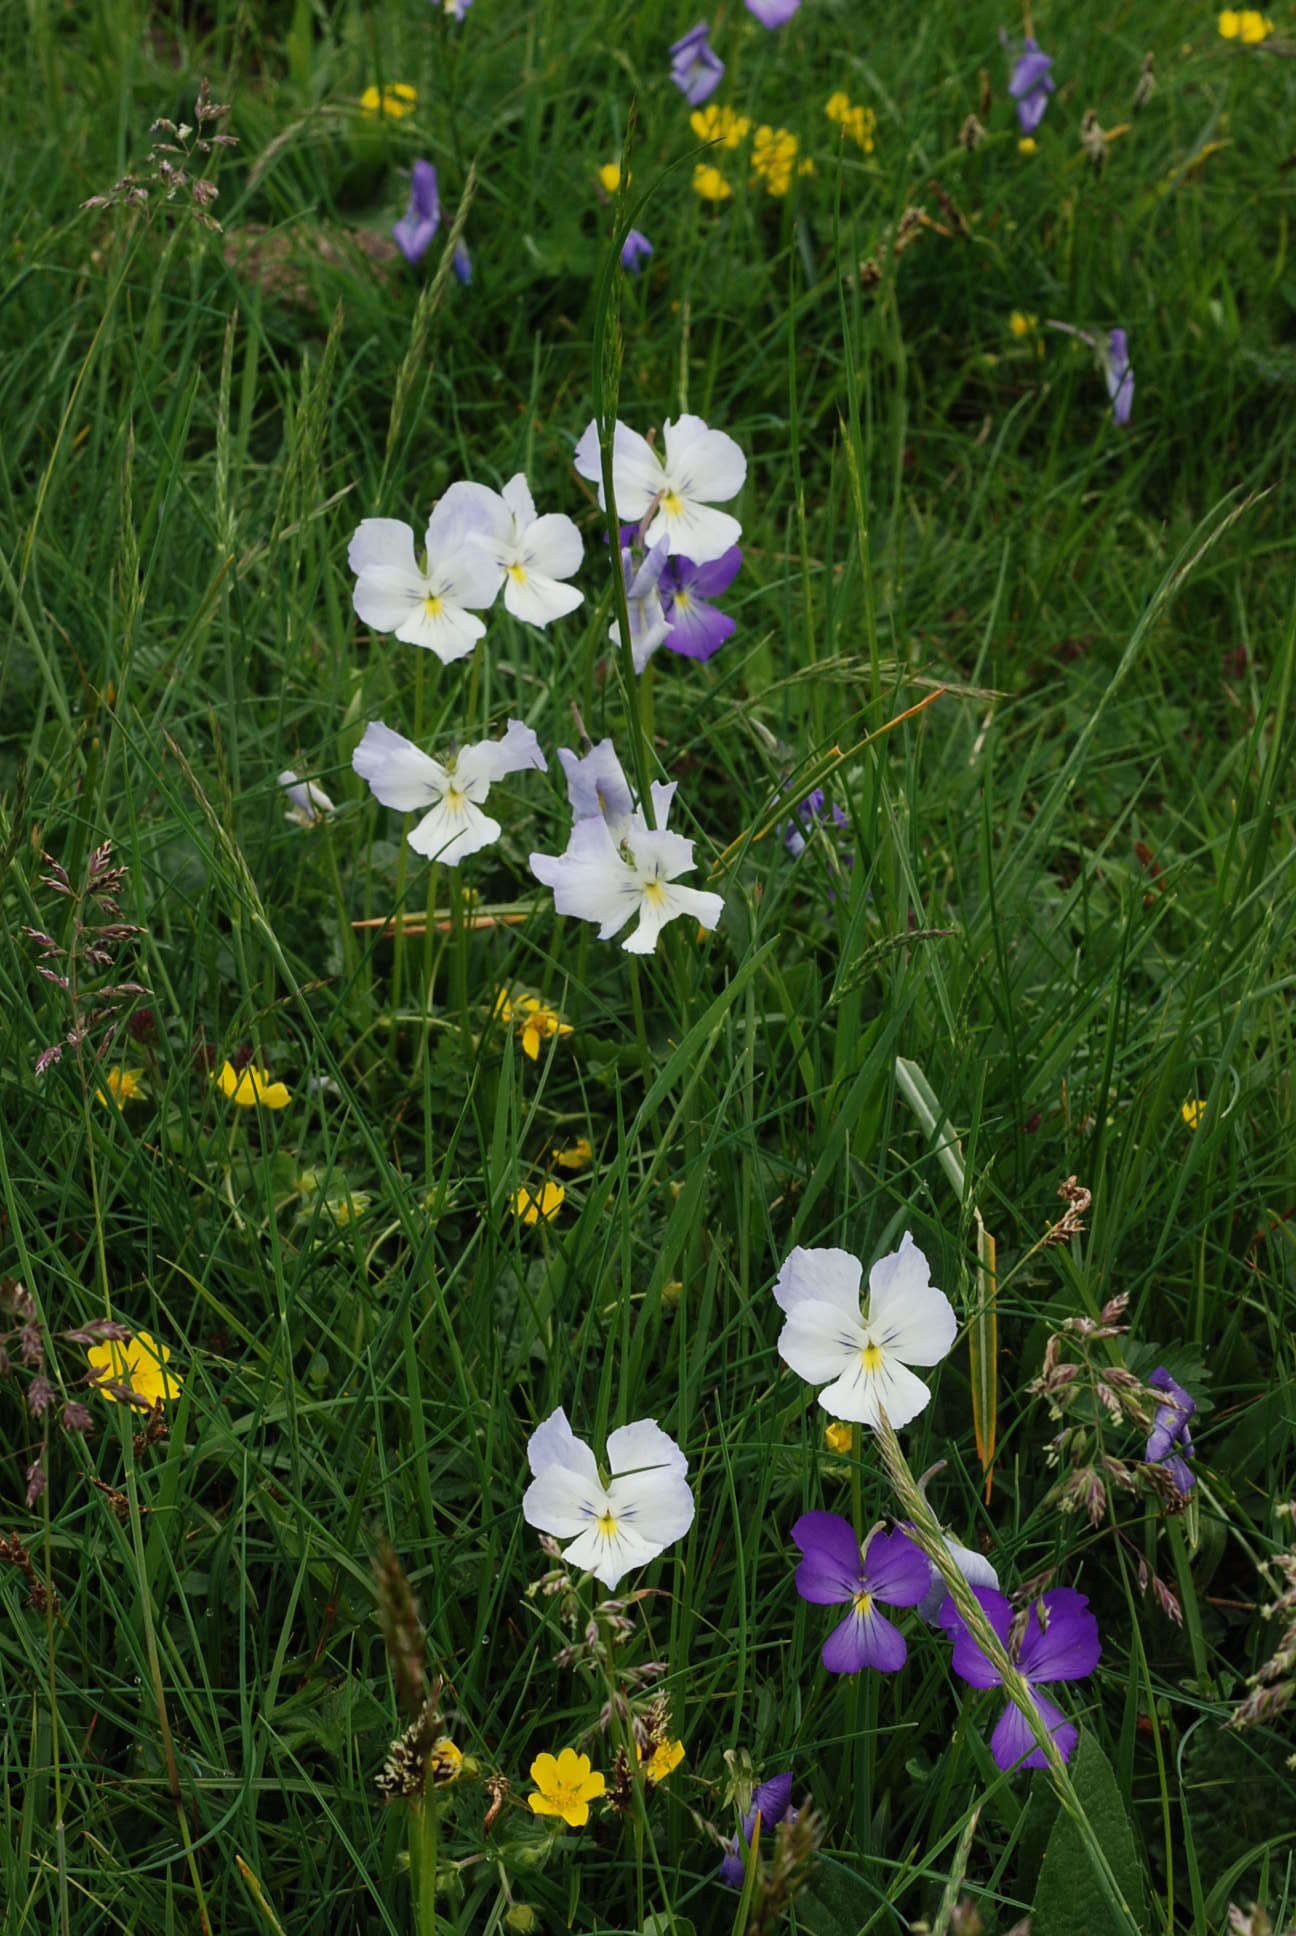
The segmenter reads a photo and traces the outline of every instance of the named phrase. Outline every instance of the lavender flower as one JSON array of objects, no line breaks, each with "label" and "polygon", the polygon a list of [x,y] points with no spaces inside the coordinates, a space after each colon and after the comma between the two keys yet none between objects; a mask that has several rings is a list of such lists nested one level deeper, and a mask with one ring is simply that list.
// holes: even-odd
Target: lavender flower
[{"label": "lavender flower", "polygon": [[738,1835],[733,1838],[719,1870],[720,1880],[732,1888],[742,1889],[745,1871],[745,1853],[750,1847],[758,1815],[761,1822],[762,1838],[788,1815],[793,1777],[790,1771],[771,1778],[757,1787],[753,1794],[750,1808],[741,1821],[741,1850]]},{"label": "lavender flower", "polygon": [[749,12],[769,31],[787,24],[798,10],[802,0],[744,0]]},{"label": "lavender flower", "polygon": [[725,71],[725,66],[709,44],[709,27],[707,21],[700,21],[670,47],[671,78],[692,106],[700,106],[717,89]]},{"label": "lavender flower", "polygon": [[[605,738],[580,757],[565,748],[558,749],[558,758],[566,777],[569,801],[574,820],[597,817],[605,818],[618,843],[626,830],[635,805],[631,790],[610,738]],[[661,811],[653,794],[657,814]]]},{"label": "lavender flower", "polygon": [[653,244],[639,229],[631,228],[626,236],[620,255],[621,264],[628,272],[637,275],[654,253]]},{"label": "lavender flower", "polygon": [[392,235],[410,265],[416,265],[430,245],[440,225],[441,215],[436,166],[420,158],[413,163],[409,203],[406,214],[393,226]]},{"label": "lavender flower", "polygon": [[732,545],[718,558],[701,566],[681,554],[669,559],[660,577],[660,592],[669,628],[664,642],[669,650],[701,662],[711,658],[735,631],[736,622],[707,601],[727,591],[742,563],[742,549]]},{"label": "lavender flower", "polygon": [[[1079,1731],[1048,1698],[1037,1691],[1041,1685],[1083,1678],[1093,1671],[1102,1653],[1097,1624],[1084,1595],[1072,1589],[1054,1588],[1026,1609],[1024,1630],[1003,1593],[983,1586],[972,1591],[1000,1641],[1030,1685],[1032,1697],[1065,1762],[1075,1747]],[[946,1599],[938,1621],[953,1643],[952,1670],[975,1689],[1001,1685],[1000,1673],[975,1641],[950,1598]],[[1046,1768],[1047,1761],[1020,1709],[1009,1701],[995,1727],[990,1745],[997,1766],[1002,1770],[1019,1767]]]},{"label": "lavender flower", "polygon": [[472,264],[468,249],[461,240],[455,247],[452,264],[454,273],[461,285],[468,286],[472,279]]},{"label": "lavender flower", "polygon": [[[827,805],[823,789],[815,788],[800,804],[796,810],[797,817],[811,834],[823,818]],[[784,835],[785,847],[793,859],[798,859],[805,850],[807,841],[798,828],[795,819],[788,822]],[[839,829],[850,828],[850,818],[841,807],[833,803],[830,810],[832,825]],[[843,856],[847,867],[853,863],[854,855],[846,852]]]},{"label": "lavender flower", "polygon": [[[665,640],[670,629],[665,616],[659,585],[669,548],[669,538],[663,537],[637,564],[632,549],[622,548],[622,558],[634,672],[642,673],[651,658]],[[609,629],[609,639],[620,645],[620,624],[614,623]]]},{"label": "lavender flower", "polygon": [[1025,39],[1023,52],[1014,65],[1008,91],[1016,102],[1020,128],[1023,135],[1032,136],[1041,123],[1048,104],[1048,97],[1056,88],[1051,76],[1052,58],[1042,52],[1034,38],[1029,36]]},{"label": "lavender flower", "polygon": [[1159,1366],[1149,1375],[1149,1385],[1166,1394],[1165,1401],[1157,1407],[1145,1455],[1145,1463],[1163,1465],[1172,1478],[1179,1493],[1187,1497],[1195,1485],[1195,1478],[1185,1460],[1195,1455],[1188,1422],[1196,1411],[1196,1402],[1186,1390],[1174,1380],[1165,1367]]},{"label": "lavender flower", "polygon": [[1134,387],[1134,376],[1129,357],[1126,332],[1117,326],[1110,331],[1105,354],[1100,344],[1099,355],[1112,407],[1113,422],[1119,427],[1125,427],[1130,421]]},{"label": "lavender flower", "polygon": [[894,1624],[874,1609],[873,1602],[904,1607],[918,1605],[929,1591],[930,1569],[926,1558],[901,1530],[873,1533],[862,1551],[851,1525],[838,1514],[813,1511],[800,1517],[792,1529],[792,1538],[805,1556],[796,1570],[796,1588],[801,1598],[818,1605],[849,1604],[851,1610],[825,1642],[821,1655],[825,1668],[832,1673],[856,1673],[868,1666],[884,1672],[898,1672],[907,1658],[906,1643]]}]

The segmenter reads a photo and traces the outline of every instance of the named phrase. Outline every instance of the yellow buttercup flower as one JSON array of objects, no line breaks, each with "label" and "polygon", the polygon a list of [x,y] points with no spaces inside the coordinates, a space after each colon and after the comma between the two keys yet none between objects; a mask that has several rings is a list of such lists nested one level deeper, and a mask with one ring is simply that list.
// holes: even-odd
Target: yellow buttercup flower
[{"label": "yellow buttercup flower", "polygon": [[718,143],[727,149],[736,149],[750,131],[751,123],[748,117],[735,114],[731,107],[709,104],[704,108],[696,110],[690,115],[690,126],[700,140]]},{"label": "yellow buttercup flower", "polygon": [[593,1154],[592,1144],[586,1137],[579,1137],[571,1144],[564,1147],[555,1147],[552,1152],[553,1161],[561,1168],[573,1172],[583,1171],[592,1162]]},{"label": "yellow buttercup flower", "polygon": [[851,1452],[853,1440],[852,1427],[846,1423],[835,1421],[825,1426],[825,1443],[833,1453],[844,1454]]},{"label": "yellow buttercup flower", "polygon": [[1233,39],[1239,37],[1241,21],[1238,11],[1230,9],[1220,11],[1218,15],[1218,30],[1221,36],[1228,39]]},{"label": "yellow buttercup flower", "polygon": [[1272,19],[1255,10],[1242,10],[1240,17],[1240,37],[1243,43],[1249,45],[1259,44],[1274,32],[1274,24]]},{"label": "yellow buttercup flower", "polygon": [[557,1011],[547,1006],[537,997],[524,995],[511,1002],[507,991],[501,991],[497,999],[495,1014],[506,1025],[512,1023],[518,1028],[524,1053],[533,1061],[538,1059],[542,1042],[553,1036],[564,1037],[573,1033],[572,1026],[562,1022]]},{"label": "yellow buttercup flower", "polygon": [[1191,1098],[1184,1102],[1181,1109],[1182,1120],[1189,1129],[1195,1131],[1200,1125],[1204,1117],[1207,1106],[1206,1100],[1201,1098]]},{"label": "yellow buttercup flower", "polygon": [[713,165],[700,162],[695,165],[693,180],[694,191],[703,199],[716,204],[732,197],[732,188],[719,169]]},{"label": "yellow buttercup flower", "polygon": [[[686,1757],[681,1739],[670,1742],[663,1741],[657,1746],[646,1764],[645,1775],[649,1783],[656,1784],[666,1779],[670,1774]],[[636,1758],[641,1764],[643,1760],[642,1752],[636,1743]]]},{"label": "yellow buttercup flower", "polygon": [[129,1388],[135,1403],[149,1410],[159,1401],[178,1397],[182,1382],[177,1374],[164,1369],[171,1357],[169,1348],[156,1342],[146,1331],[121,1340],[89,1346],[88,1355],[92,1382],[103,1388],[103,1395],[113,1402],[128,1402],[106,1388],[108,1384]]},{"label": "yellow buttercup flower", "polygon": [[552,1221],[565,1200],[565,1191],[562,1185],[551,1181],[546,1181],[538,1194],[534,1195],[525,1187],[520,1188],[510,1199],[512,1209],[524,1224],[530,1226],[542,1220],[546,1222]]},{"label": "yellow buttercup flower", "polygon": [[104,1078],[104,1089],[96,1089],[96,1099],[107,1106],[110,1097],[119,1107],[126,1102],[142,1098],[145,1094],[142,1070],[122,1067],[114,1067],[108,1070]]},{"label": "yellow buttercup flower", "polygon": [[751,157],[754,181],[763,181],[770,196],[781,197],[787,194],[796,168],[799,144],[796,135],[784,128],[774,129],[766,124],[757,129],[753,142]]},{"label": "yellow buttercup flower", "polygon": [[605,1780],[601,1772],[592,1771],[589,1757],[565,1747],[556,1757],[543,1752],[534,1759],[529,1771],[537,1791],[528,1796],[529,1805],[535,1814],[543,1816],[560,1816],[569,1827],[582,1827],[588,1822],[589,1802],[605,1794]]},{"label": "yellow buttercup flower", "polygon": [[380,91],[376,85],[369,85],[361,95],[359,104],[362,110],[369,114],[380,114],[384,117],[398,119],[412,113],[417,105],[417,91],[413,86],[403,83],[395,83],[385,87]]},{"label": "yellow buttercup flower", "polygon": [[1025,157],[1033,156],[1038,151],[1038,144],[1034,137],[1025,136],[1018,139],[1017,147],[1019,154]]},{"label": "yellow buttercup flower", "polygon": [[621,179],[619,162],[613,161],[601,165],[597,170],[597,177],[605,192],[611,195],[616,193],[619,188]]},{"label": "yellow buttercup flower", "polygon": [[258,1104],[273,1110],[285,1108],[291,1100],[291,1093],[283,1081],[272,1081],[268,1070],[250,1064],[238,1073],[227,1059],[216,1079],[223,1094],[240,1107],[252,1107]]}]

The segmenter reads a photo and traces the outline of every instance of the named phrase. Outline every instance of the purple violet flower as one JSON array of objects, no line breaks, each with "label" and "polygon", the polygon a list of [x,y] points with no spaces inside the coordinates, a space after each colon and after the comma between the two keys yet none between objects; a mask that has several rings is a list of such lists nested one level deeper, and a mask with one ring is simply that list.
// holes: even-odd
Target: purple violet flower
[{"label": "purple violet flower", "polygon": [[692,106],[700,106],[717,89],[725,71],[725,66],[709,44],[709,24],[701,20],[670,47],[671,78]]},{"label": "purple violet flower", "polygon": [[1032,136],[1041,123],[1048,104],[1048,97],[1056,88],[1051,76],[1052,58],[1042,52],[1034,37],[1025,38],[1023,54],[1016,60],[1007,90],[1016,102],[1020,128],[1023,135]]},{"label": "purple violet flower", "polygon": [[462,23],[469,9],[473,3],[473,0],[443,0],[444,11],[457,23]]},{"label": "purple violet flower", "polygon": [[[1098,1629],[1086,1596],[1070,1588],[1052,1589],[1025,1610],[1025,1629],[1014,1641],[1014,1612],[1006,1596],[992,1588],[972,1589],[994,1631],[1028,1682],[1037,1708],[1066,1762],[1075,1747],[1079,1731],[1048,1698],[1037,1691],[1041,1685],[1084,1678],[1094,1670],[1102,1653]],[[978,1646],[950,1598],[945,1599],[938,1622],[953,1642],[952,1670],[975,1689],[1000,1685],[1000,1673]],[[1045,1768],[1048,1764],[1022,1712],[1010,1701],[995,1727],[990,1744],[995,1763],[1002,1771],[1018,1767]]]},{"label": "purple violet flower", "polygon": [[[827,806],[825,794],[821,788],[816,788],[797,806],[796,815],[811,834],[823,817]],[[806,837],[800,832],[794,819],[787,823],[784,836],[785,846],[793,859],[799,859],[807,844]],[[831,823],[838,829],[850,828],[849,814],[834,802],[831,807]],[[854,856],[851,852],[842,855],[846,867],[853,864]]]},{"label": "purple violet flower", "polygon": [[802,0],[745,0],[748,11],[769,31],[787,24],[798,10]]},{"label": "purple violet flower", "polygon": [[1149,1385],[1167,1395],[1155,1412],[1152,1432],[1147,1442],[1145,1462],[1164,1465],[1180,1494],[1187,1497],[1195,1485],[1195,1477],[1185,1461],[1195,1455],[1188,1422],[1196,1411],[1196,1402],[1188,1392],[1173,1379],[1166,1368],[1159,1366],[1149,1375]]},{"label": "purple violet flower", "polygon": [[1117,326],[1110,331],[1105,355],[1100,346],[1099,353],[1112,409],[1113,422],[1119,427],[1125,427],[1130,421],[1134,388],[1134,376],[1129,357],[1126,332]]},{"label": "purple violet flower", "polygon": [[742,564],[741,548],[733,545],[714,561],[700,566],[681,554],[669,558],[662,574],[659,587],[670,629],[664,642],[671,651],[702,662],[710,658],[736,630],[736,622],[707,602],[727,590]]},{"label": "purple violet flower", "polygon": [[413,165],[409,202],[406,214],[393,226],[392,235],[411,266],[417,264],[437,233],[441,219],[436,166],[419,158]]},{"label": "purple violet flower", "polygon": [[756,1818],[760,1816],[762,1838],[788,1815],[793,1777],[790,1771],[771,1778],[757,1787],[753,1794],[751,1806],[741,1822],[741,1850],[738,1835],[733,1838],[720,1867],[720,1880],[732,1888],[742,1889],[745,1870],[744,1851],[749,1850],[755,1830]]},{"label": "purple violet flower", "polygon": [[[665,536],[637,563],[631,548],[623,548],[621,553],[629,620],[633,667],[636,674],[642,673],[652,657],[666,638],[669,630],[663,607],[659,584],[667,558],[669,539]],[[619,623],[614,623],[609,629],[609,636],[613,643],[620,644]]]},{"label": "purple violet flower", "polygon": [[850,1604],[851,1611],[830,1635],[822,1650],[823,1666],[832,1673],[856,1673],[868,1666],[884,1672],[898,1672],[907,1658],[906,1643],[896,1627],[874,1608],[874,1602],[903,1607],[918,1605],[930,1589],[930,1566],[924,1554],[899,1530],[872,1533],[862,1553],[853,1529],[841,1515],[817,1511],[804,1514],[792,1528],[792,1538],[804,1555],[796,1573],[796,1591],[805,1601],[823,1605]]},{"label": "purple violet flower", "polygon": [[653,245],[643,233],[635,228],[631,228],[627,234],[621,250],[620,258],[622,267],[630,273],[637,275],[654,253]]},{"label": "purple violet flower", "polygon": [[452,264],[454,273],[462,285],[466,286],[471,283],[472,275],[471,259],[466,245],[461,241],[455,247]]}]

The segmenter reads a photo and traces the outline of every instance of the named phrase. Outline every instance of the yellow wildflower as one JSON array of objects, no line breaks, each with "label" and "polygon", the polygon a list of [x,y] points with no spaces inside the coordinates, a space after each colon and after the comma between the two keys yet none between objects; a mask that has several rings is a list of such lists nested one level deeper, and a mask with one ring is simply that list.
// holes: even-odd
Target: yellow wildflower
[{"label": "yellow wildflower", "polygon": [[520,1188],[510,1200],[512,1209],[525,1225],[534,1225],[542,1219],[547,1222],[552,1221],[565,1200],[565,1191],[562,1185],[551,1181],[546,1181],[537,1196],[524,1187]]},{"label": "yellow wildflower", "polygon": [[862,105],[853,105],[846,94],[840,90],[831,95],[825,107],[826,116],[841,127],[844,134],[855,142],[865,153],[872,153],[875,145],[876,113]]},{"label": "yellow wildflower", "polygon": [[366,1214],[372,1201],[372,1193],[365,1191],[353,1191],[349,1195],[326,1198],[323,1207],[338,1228],[342,1228]]},{"label": "yellow wildflower", "polygon": [[376,85],[369,85],[361,95],[359,105],[366,114],[380,114],[385,117],[399,119],[414,111],[417,104],[417,92],[410,84],[396,83],[385,87],[380,91]]},{"label": "yellow wildflower", "polygon": [[783,128],[773,129],[766,124],[756,130],[751,156],[754,180],[763,180],[770,196],[781,197],[788,193],[797,159],[799,145],[796,135]]},{"label": "yellow wildflower", "polygon": [[107,1106],[110,1097],[119,1107],[126,1102],[142,1098],[145,1094],[142,1070],[115,1066],[107,1071],[104,1080],[104,1089],[96,1089],[96,1099]]},{"label": "yellow wildflower", "polygon": [[717,204],[731,197],[732,189],[721,171],[713,165],[700,162],[695,165],[693,180],[694,191],[703,199]]},{"label": "yellow wildflower", "polygon": [[572,1026],[562,1022],[556,1010],[548,1007],[536,997],[527,994],[511,1002],[506,991],[501,991],[497,999],[495,1014],[506,1025],[512,1023],[518,1028],[524,1053],[533,1061],[538,1059],[542,1042],[555,1035],[561,1038],[573,1032]]},{"label": "yellow wildflower", "polygon": [[462,1769],[464,1758],[462,1752],[449,1736],[441,1736],[434,1743],[428,1755],[426,1766],[428,1779],[434,1786],[447,1786],[457,1779]]},{"label": "yellow wildflower", "polygon": [[668,1308],[672,1308],[679,1302],[682,1297],[684,1289],[683,1281],[678,1279],[668,1280],[662,1287],[661,1294],[662,1303]]},{"label": "yellow wildflower", "polygon": [[[163,1370],[171,1355],[169,1348],[156,1343],[150,1334],[146,1332],[88,1347],[92,1383],[103,1388],[103,1395],[113,1402],[131,1402],[149,1410],[160,1400],[178,1397],[181,1386],[179,1375]],[[117,1392],[107,1389],[108,1384],[128,1388],[133,1398],[129,1401],[120,1399]]]},{"label": "yellow wildflower", "polygon": [[1201,1098],[1191,1098],[1184,1102],[1181,1109],[1182,1120],[1189,1129],[1195,1131],[1200,1125],[1204,1117],[1207,1105],[1206,1100]]},{"label": "yellow wildflower", "polygon": [[273,1110],[285,1108],[291,1100],[290,1091],[282,1081],[272,1081],[268,1070],[250,1064],[237,1074],[228,1059],[223,1065],[216,1079],[223,1094],[240,1107],[252,1107],[259,1104]]},{"label": "yellow wildflower", "polygon": [[1240,17],[1240,38],[1245,45],[1257,45],[1264,41],[1274,30],[1274,24],[1271,18],[1255,10],[1242,10]]},{"label": "yellow wildflower", "polygon": [[1239,12],[1230,8],[1219,12],[1217,22],[1219,34],[1223,37],[1229,39],[1239,38],[1241,24]]},{"label": "yellow wildflower", "polygon": [[825,1443],[833,1453],[844,1454],[848,1453],[852,1450],[853,1436],[851,1425],[835,1421],[825,1427]]},{"label": "yellow wildflower", "polygon": [[701,141],[716,142],[728,149],[736,149],[750,131],[751,123],[749,117],[736,115],[731,107],[709,104],[704,108],[696,110],[690,115],[690,126]]},{"label": "yellow wildflower", "polygon": [[621,176],[618,162],[613,161],[601,165],[597,171],[598,180],[607,194],[612,195],[616,193],[620,186]]},{"label": "yellow wildflower", "polygon": [[1034,315],[1016,310],[1011,313],[1009,321],[1010,330],[1013,336],[1019,339],[1023,338],[1030,334],[1037,326],[1037,319]]},{"label": "yellow wildflower", "polygon": [[1038,144],[1034,137],[1024,136],[1018,139],[1017,147],[1019,154],[1025,157],[1033,156],[1038,151]]},{"label": "yellow wildflower", "polygon": [[[663,1741],[659,1743],[648,1760],[645,1771],[647,1782],[654,1784],[663,1781],[686,1757],[681,1739],[671,1742]],[[642,1765],[643,1759],[642,1751],[636,1742],[636,1758]]]},{"label": "yellow wildflower", "polygon": [[545,1816],[560,1816],[569,1827],[582,1827],[588,1822],[589,1802],[605,1794],[605,1780],[601,1772],[592,1771],[589,1757],[564,1747],[557,1757],[543,1752],[534,1759],[529,1771],[537,1791],[527,1797],[534,1814]]},{"label": "yellow wildflower", "polygon": [[553,1159],[560,1168],[575,1172],[585,1169],[592,1162],[593,1154],[592,1144],[586,1137],[580,1137],[568,1146],[554,1149],[552,1153]]}]

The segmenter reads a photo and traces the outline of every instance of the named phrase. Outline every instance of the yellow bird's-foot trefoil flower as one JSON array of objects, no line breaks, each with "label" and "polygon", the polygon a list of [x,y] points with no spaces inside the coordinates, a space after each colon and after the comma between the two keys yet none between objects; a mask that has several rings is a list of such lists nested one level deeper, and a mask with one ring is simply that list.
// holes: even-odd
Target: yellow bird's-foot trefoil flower
[{"label": "yellow bird's-foot trefoil flower", "polygon": [[291,1100],[291,1092],[282,1081],[272,1080],[268,1070],[250,1064],[238,1072],[227,1059],[215,1079],[223,1095],[240,1107],[251,1107],[260,1105],[272,1110],[283,1109]]}]

